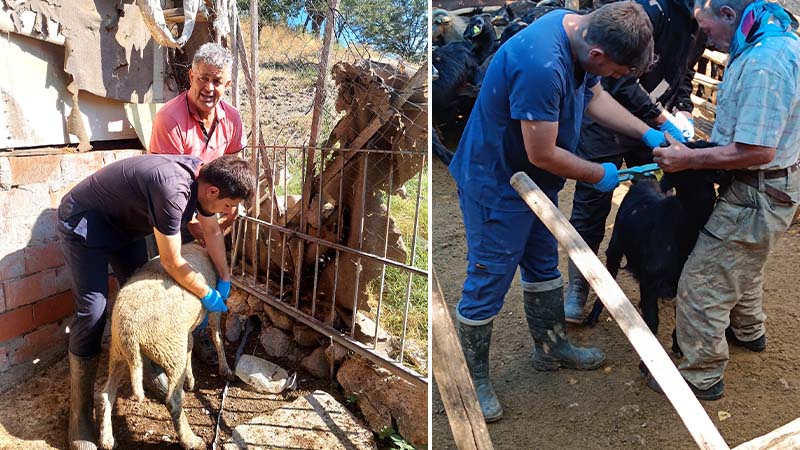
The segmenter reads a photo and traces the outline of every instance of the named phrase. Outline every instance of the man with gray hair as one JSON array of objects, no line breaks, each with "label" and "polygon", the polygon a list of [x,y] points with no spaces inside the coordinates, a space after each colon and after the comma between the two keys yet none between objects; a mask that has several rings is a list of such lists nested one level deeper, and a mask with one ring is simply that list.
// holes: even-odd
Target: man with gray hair
[{"label": "man with gray hair", "polygon": [[[189,72],[190,88],[169,101],[156,113],[149,148],[150,153],[191,155],[198,157],[206,164],[224,155],[240,152],[247,144],[239,112],[230,104],[221,99],[231,84],[232,56],[228,49],[218,44],[211,42],[203,45],[195,52]],[[205,325],[196,327],[194,351],[205,363],[213,366],[217,364],[215,351],[205,331]],[[185,243],[194,240],[205,246],[205,238],[198,219],[194,218],[180,230]],[[220,229],[225,234],[235,219],[238,209],[232,208],[224,211],[219,221]],[[161,377],[155,388],[159,395],[166,390],[165,378]],[[145,387],[153,385],[145,382]]]},{"label": "man with gray hair", "polygon": [[232,56],[229,50],[216,43],[206,43],[196,51],[189,72],[190,86],[189,90],[180,94],[165,104],[157,113],[154,123],[149,147],[151,153],[174,154],[184,154],[196,156],[207,163],[225,154],[236,153],[247,145],[239,112],[230,104],[221,99],[231,83]]},{"label": "man with gray hair", "polygon": [[[729,359],[728,342],[758,353],[766,348],[765,315],[762,308],[764,269],[769,253],[792,222],[800,197],[800,173],[797,169],[800,152],[800,40],[792,29],[790,16],[780,5],[762,0],[700,0],[695,3],[694,16],[708,36],[709,47],[729,53],[729,61],[718,93],[716,121],[710,138],[718,147],[691,150],[673,141],[671,147],[654,149],[654,159],[667,173],[691,169],[728,169],[733,174],[731,185],[720,197],[683,269],[678,288],[677,311],[677,339],[685,357],[679,365],[679,370],[699,399],[716,401],[724,391],[723,373]],[[647,383],[653,390],[661,391],[653,379]]]}]

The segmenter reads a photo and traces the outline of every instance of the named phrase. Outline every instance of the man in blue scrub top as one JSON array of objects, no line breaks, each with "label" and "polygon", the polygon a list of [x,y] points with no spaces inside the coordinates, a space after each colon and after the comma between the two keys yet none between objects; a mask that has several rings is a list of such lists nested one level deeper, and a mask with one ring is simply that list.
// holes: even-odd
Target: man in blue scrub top
[{"label": "man in blue scrub top", "polygon": [[527,322],[535,344],[532,355],[535,370],[555,370],[561,367],[586,370],[600,368],[606,357],[599,349],[574,347],[566,337],[562,292],[563,283],[558,267],[558,247],[555,239],[508,183],[516,171],[525,171],[555,203],[566,178],[592,183],[599,191],[612,191],[618,184],[617,167],[612,163],[596,164],[574,156],[584,111],[603,126],[642,140],[652,148],[667,143],[664,134],[647,126],[615,101],[598,83],[600,76],[618,77],[647,71],[653,61],[652,25],[641,5],[626,1],[606,5],[583,17],[567,10],[553,10],[500,47],[489,68],[455,156],[449,167],[458,187],[468,246],[468,270],[456,314],[460,339],[486,421],[499,420],[503,411],[489,379],[489,351],[493,318],[498,314],[519,265]]}]

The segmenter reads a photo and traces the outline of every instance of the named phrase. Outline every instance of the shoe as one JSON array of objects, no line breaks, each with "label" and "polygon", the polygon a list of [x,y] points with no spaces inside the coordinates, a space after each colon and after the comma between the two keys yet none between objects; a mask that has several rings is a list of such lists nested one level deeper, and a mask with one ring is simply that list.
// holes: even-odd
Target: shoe
[{"label": "shoe", "polygon": [[143,370],[143,387],[146,393],[150,394],[151,398],[160,402],[164,402],[166,400],[167,390],[167,377],[163,369],[159,365],[155,364],[147,357],[142,354]]},{"label": "shoe", "polygon": [[599,368],[605,362],[605,354],[598,348],[585,348],[574,346],[567,338],[562,292],[563,285],[556,288],[538,292],[523,291],[525,312],[529,330],[534,341],[534,349],[532,353],[533,365],[536,370],[545,371],[556,370],[560,367],[582,370],[591,370]]},{"label": "shoe", "polygon": [[[720,380],[715,384],[708,388],[703,390],[696,387],[688,381],[684,380],[690,388],[694,395],[700,400],[709,401],[718,400],[723,396],[724,390],[724,381]],[[646,378],[646,383],[647,387],[659,394],[665,395],[659,384],[652,375],[648,374]]]},{"label": "shoe", "polygon": [[68,433],[68,450],[97,450],[96,444],[98,435],[94,419],[94,383],[99,359],[99,355],[81,357],[69,352],[68,356],[70,372],[70,407]]},{"label": "shoe", "polygon": [[469,325],[458,322],[458,333],[466,361],[484,418],[487,423],[497,421],[502,417],[503,411],[489,378],[489,353],[492,331],[492,323],[476,326]]},{"label": "shoe", "polygon": [[766,340],[766,334],[764,334],[760,337],[752,341],[742,341],[736,337],[731,326],[728,326],[725,331],[725,335],[728,342],[734,345],[739,347],[743,347],[751,351],[756,352],[763,352],[766,348],[767,343]]},{"label": "shoe", "polygon": [[218,359],[216,350],[209,336],[207,328],[201,328],[198,326],[193,332],[193,343],[192,354],[201,362],[210,367],[214,367],[218,365]]},{"label": "shoe", "polygon": [[590,286],[587,280],[583,276],[573,262],[569,260],[568,270],[569,276],[569,282],[567,291],[564,301],[565,321],[571,323],[583,323],[584,319],[584,309],[590,290]]}]

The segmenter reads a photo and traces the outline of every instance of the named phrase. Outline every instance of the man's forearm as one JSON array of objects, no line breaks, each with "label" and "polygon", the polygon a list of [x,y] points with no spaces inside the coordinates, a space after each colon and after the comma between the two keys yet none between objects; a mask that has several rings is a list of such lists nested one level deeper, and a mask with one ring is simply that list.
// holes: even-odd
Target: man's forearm
[{"label": "man's forearm", "polygon": [[602,179],[604,172],[600,165],[583,159],[562,148],[557,146],[550,152],[538,152],[531,162],[540,168],[555,175],[590,183],[596,183]]},{"label": "man's forearm", "polygon": [[230,280],[230,274],[227,262],[222,231],[220,229],[217,216],[205,217],[200,217],[198,214],[198,219],[202,227],[207,251],[217,271],[218,275],[221,280]]},{"label": "man's forearm", "polygon": [[201,276],[181,255],[181,238],[180,234],[168,236],[161,233],[154,227],[154,233],[160,257],[161,265],[170,276],[183,287],[202,299],[208,292],[208,287]]},{"label": "man's forearm", "polygon": [[625,135],[639,140],[650,127],[632,114],[615,100],[610,94],[603,90],[598,94],[596,94],[586,109],[586,113],[594,120],[602,126]]},{"label": "man's forearm", "polygon": [[694,154],[692,158],[692,168],[696,168],[700,169],[707,168],[732,170],[733,169],[741,169],[768,163],[774,158],[775,152],[775,148],[748,145],[744,144],[733,143],[725,146],[691,150]]}]

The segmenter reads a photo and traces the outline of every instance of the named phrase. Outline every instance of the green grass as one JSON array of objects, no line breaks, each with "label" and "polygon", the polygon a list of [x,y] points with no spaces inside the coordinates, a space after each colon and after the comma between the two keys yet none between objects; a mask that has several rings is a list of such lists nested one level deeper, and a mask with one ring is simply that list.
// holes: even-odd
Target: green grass
[{"label": "green grass", "polygon": [[[382,306],[380,324],[385,330],[394,336],[401,337],[403,330],[403,319],[406,303],[409,272],[405,270],[387,266],[384,281]],[[428,332],[428,278],[420,275],[412,275],[406,336],[417,344],[423,352],[427,352]],[[417,194],[420,188],[419,180],[416,176],[406,183],[407,197],[403,199],[396,195],[392,197],[390,212],[400,230],[407,248],[408,257],[405,263],[411,266],[411,246],[413,235]],[[413,267],[428,270],[428,166],[422,171],[421,195]],[[380,277],[370,283],[371,294],[370,299],[373,320],[380,293]]]}]

